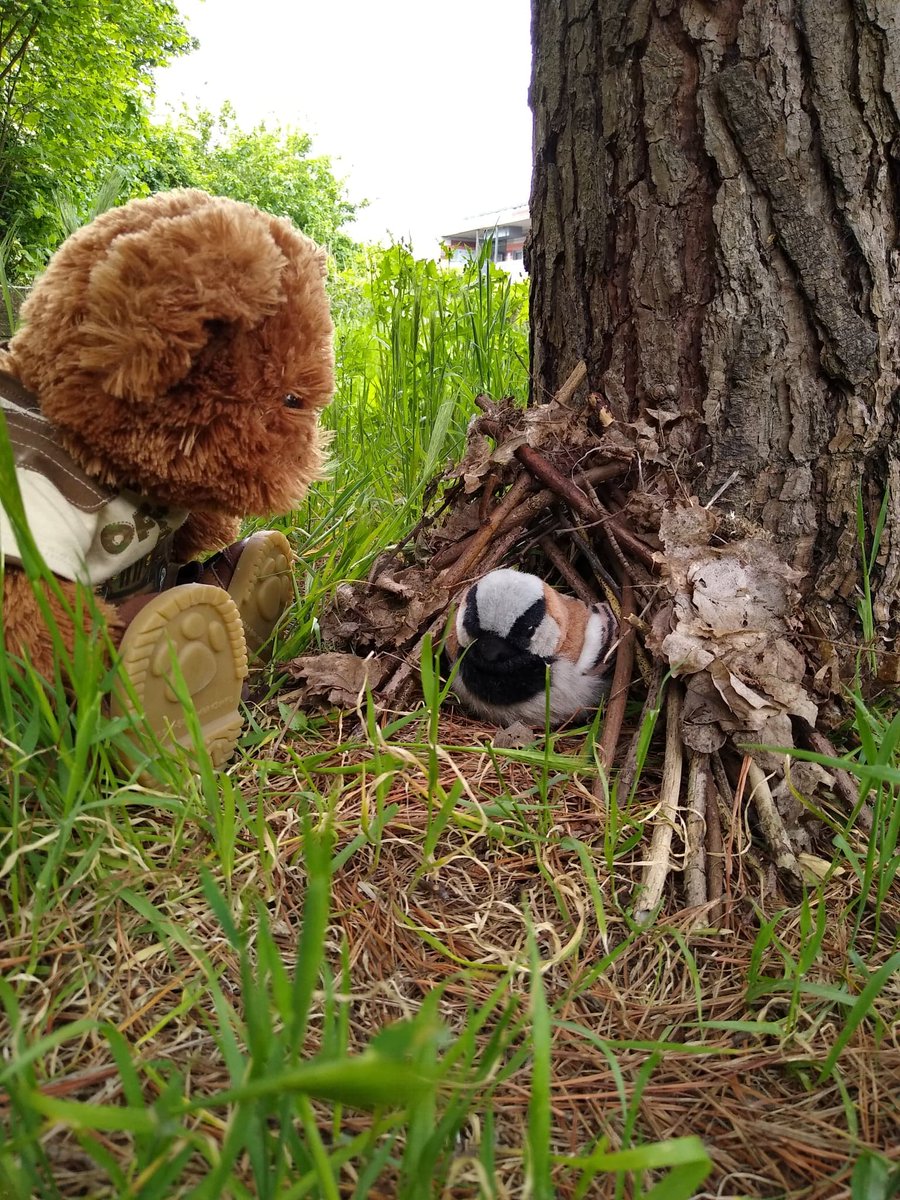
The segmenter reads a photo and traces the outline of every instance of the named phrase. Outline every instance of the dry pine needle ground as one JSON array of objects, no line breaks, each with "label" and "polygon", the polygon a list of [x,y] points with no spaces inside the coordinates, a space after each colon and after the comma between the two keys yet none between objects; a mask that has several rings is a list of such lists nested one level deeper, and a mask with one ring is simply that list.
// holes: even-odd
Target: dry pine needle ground
[{"label": "dry pine needle ground", "polygon": [[[381,802],[396,809],[376,838],[352,852],[334,876],[327,956],[338,972],[342,942],[349,952],[351,986],[346,1002],[351,1046],[362,1047],[378,1027],[415,1012],[428,992],[441,985],[440,1012],[451,1031],[459,1030],[501,980],[508,981],[508,1004],[528,1014],[526,911],[534,924],[552,1016],[552,1150],[578,1156],[603,1135],[615,1149],[631,1127],[638,1142],[698,1134],[715,1163],[702,1195],[845,1197],[853,1160],[865,1146],[897,1160],[900,1137],[897,1102],[900,1091],[900,985],[892,979],[845,1045],[836,1074],[820,1086],[816,1076],[847,1014],[814,991],[845,986],[851,940],[873,972],[888,956],[891,937],[874,949],[870,916],[854,937],[850,907],[857,886],[846,871],[809,900],[828,911],[821,945],[797,993],[763,986],[748,999],[753,980],[791,978],[787,964],[801,960],[805,936],[799,907],[783,909],[774,926],[778,938],[761,947],[759,928],[781,908],[764,875],[743,862],[750,848],[744,830],[736,834],[729,873],[733,892],[718,928],[695,932],[696,914],[680,911],[678,872],[671,877],[664,915],[653,929],[635,931],[624,914],[641,872],[642,839],[629,845],[629,821],[614,821],[594,799],[590,777],[551,771],[546,790],[533,766],[481,750],[493,732],[448,712],[440,723],[440,784],[465,780],[464,796],[426,861],[428,761],[421,744],[346,748],[341,722],[281,746],[261,788],[258,762],[236,773],[246,799],[262,804],[268,857],[261,861],[254,831],[239,830],[232,893],[266,896],[269,922],[286,965],[291,966],[304,900],[300,795],[326,797],[339,851],[375,820],[375,778],[388,780]],[[45,911],[34,935],[44,948],[21,1011],[22,1027],[33,1036],[85,1017],[111,1021],[145,1062],[173,1065],[186,1073],[186,1090],[198,1095],[228,1086],[228,1075],[208,1026],[213,1016],[197,960],[189,949],[160,943],[121,892],[134,887],[184,932],[184,947],[203,947],[231,1001],[240,1004],[241,982],[236,958],[203,899],[197,866],[214,862],[215,846],[188,840],[173,857],[164,814],[150,808],[136,813],[151,870],[111,844],[102,876]],[[532,1066],[527,1054],[517,1067],[476,1087],[445,1195],[478,1197],[477,1147],[488,1105],[494,1113],[496,1196],[524,1196],[523,1156]],[[43,1087],[51,1095],[108,1104],[123,1102],[122,1086],[106,1042],[87,1033],[46,1060]],[[42,1139],[62,1196],[110,1195],[95,1164],[62,1128],[50,1126]],[[653,813],[654,772],[649,769],[633,804],[637,816]],[[127,1161],[130,1141],[118,1134],[96,1134],[111,1155]],[[26,946],[0,945],[3,970],[13,979]],[[291,764],[315,752],[323,775],[303,779]],[[572,1196],[574,1173],[557,1167],[553,1179],[558,1196]],[[345,1109],[344,1131],[364,1129],[368,1116]],[[577,847],[581,845],[594,864],[600,907]],[[371,1196],[392,1195],[390,1171],[372,1185]],[[882,929],[900,915],[895,894],[882,913]],[[561,741],[554,750],[577,754],[581,738]],[[225,1130],[209,1120],[202,1133],[217,1140]],[[759,1022],[759,1034],[724,1024]],[[599,1179],[590,1195],[614,1195]],[[327,768],[343,768],[340,787]]]}]

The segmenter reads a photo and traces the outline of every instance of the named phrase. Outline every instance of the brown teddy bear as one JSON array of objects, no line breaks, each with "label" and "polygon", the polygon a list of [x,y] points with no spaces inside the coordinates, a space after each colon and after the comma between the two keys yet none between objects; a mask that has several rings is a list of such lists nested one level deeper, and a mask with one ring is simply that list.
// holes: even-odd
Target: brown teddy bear
[{"label": "brown teddy bear", "polygon": [[[67,602],[44,593],[65,645],[72,648],[74,618],[90,627],[91,615],[77,599],[79,588],[93,587],[140,709],[162,740],[189,741],[187,724],[171,678],[173,652],[196,709],[206,745],[218,765],[230,755],[240,731],[239,703],[249,650],[260,650],[292,597],[291,548],[283,534],[270,530],[235,544],[241,518],[287,512],[297,505],[321,463],[318,415],[333,393],[333,331],[324,284],[324,253],[289,223],[242,203],[183,188],[141,199],[107,212],[70,237],[55,254],[22,308],[22,324],[0,356],[0,393],[29,527]],[[0,505],[0,550],[4,556],[3,625],[7,652],[27,658],[47,678],[54,676],[54,646],[32,584],[22,570],[14,528]],[[121,687],[113,697],[114,712],[132,709],[132,700]],[[201,568],[193,559],[228,545]]]}]

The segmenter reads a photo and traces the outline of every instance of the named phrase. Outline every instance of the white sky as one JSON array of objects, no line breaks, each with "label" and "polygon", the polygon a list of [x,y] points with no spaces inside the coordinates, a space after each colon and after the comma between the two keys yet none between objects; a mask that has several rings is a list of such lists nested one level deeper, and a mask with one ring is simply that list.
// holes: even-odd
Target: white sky
[{"label": "white sky", "polygon": [[179,0],[179,8],[201,48],[157,73],[159,102],[179,106],[182,99],[215,110],[228,98],[245,128],[271,116],[314,136],[313,152],[330,155],[337,177],[346,179],[350,199],[371,201],[349,232],[360,240],[385,240],[390,236],[411,238],[418,254],[431,254],[440,235],[460,227],[469,215],[528,203],[531,169],[531,115],[526,101],[530,70],[530,0],[292,0]]}]

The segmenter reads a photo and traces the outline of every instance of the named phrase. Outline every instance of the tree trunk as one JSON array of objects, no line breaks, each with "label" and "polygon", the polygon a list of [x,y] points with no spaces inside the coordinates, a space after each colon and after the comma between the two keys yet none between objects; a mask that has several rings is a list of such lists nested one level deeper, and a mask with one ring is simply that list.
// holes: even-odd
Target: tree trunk
[{"label": "tree trunk", "polygon": [[886,0],[533,0],[535,157],[529,266],[532,282],[533,400],[553,394],[580,358],[587,364],[589,384],[627,421],[642,417],[659,425],[680,480],[705,503],[736,472],[720,503],[770,530],[788,561],[804,572],[807,600],[835,641],[859,639],[854,624],[861,565],[856,512],[861,487],[869,541],[887,488],[887,521],[875,572],[874,609],[879,635],[890,636],[900,611],[900,486],[897,395],[900,360],[900,119],[900,4]]}]

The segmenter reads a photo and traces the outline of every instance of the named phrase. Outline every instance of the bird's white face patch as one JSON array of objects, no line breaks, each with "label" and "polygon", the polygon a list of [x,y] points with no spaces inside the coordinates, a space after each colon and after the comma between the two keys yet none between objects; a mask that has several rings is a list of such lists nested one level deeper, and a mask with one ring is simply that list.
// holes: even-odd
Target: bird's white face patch
[{"label": "bird's white face patch", "polygon": [[548,614],[546,614],[530,639],[530,649],[532,653],[541,657],[550,657],[555,654],[561,638],[561,630],[555,619]]},{"label": "bird's white face patch", "polygon": [[516,621],[533,604],[544,597],[544,584],[538,577],[504,568],[489,573],[475,584],[478,621],[481,631],[493,633],[500,637],[507,637]]},{"label": "bird's white face patch", "polygon": [[466,602],[468,595],[467,591],[462,597],[458,606],[456,616],[455,625],[457,640],[461,648],[469,645],[473,639],[465,627],[464,620],[465,620]]}]

